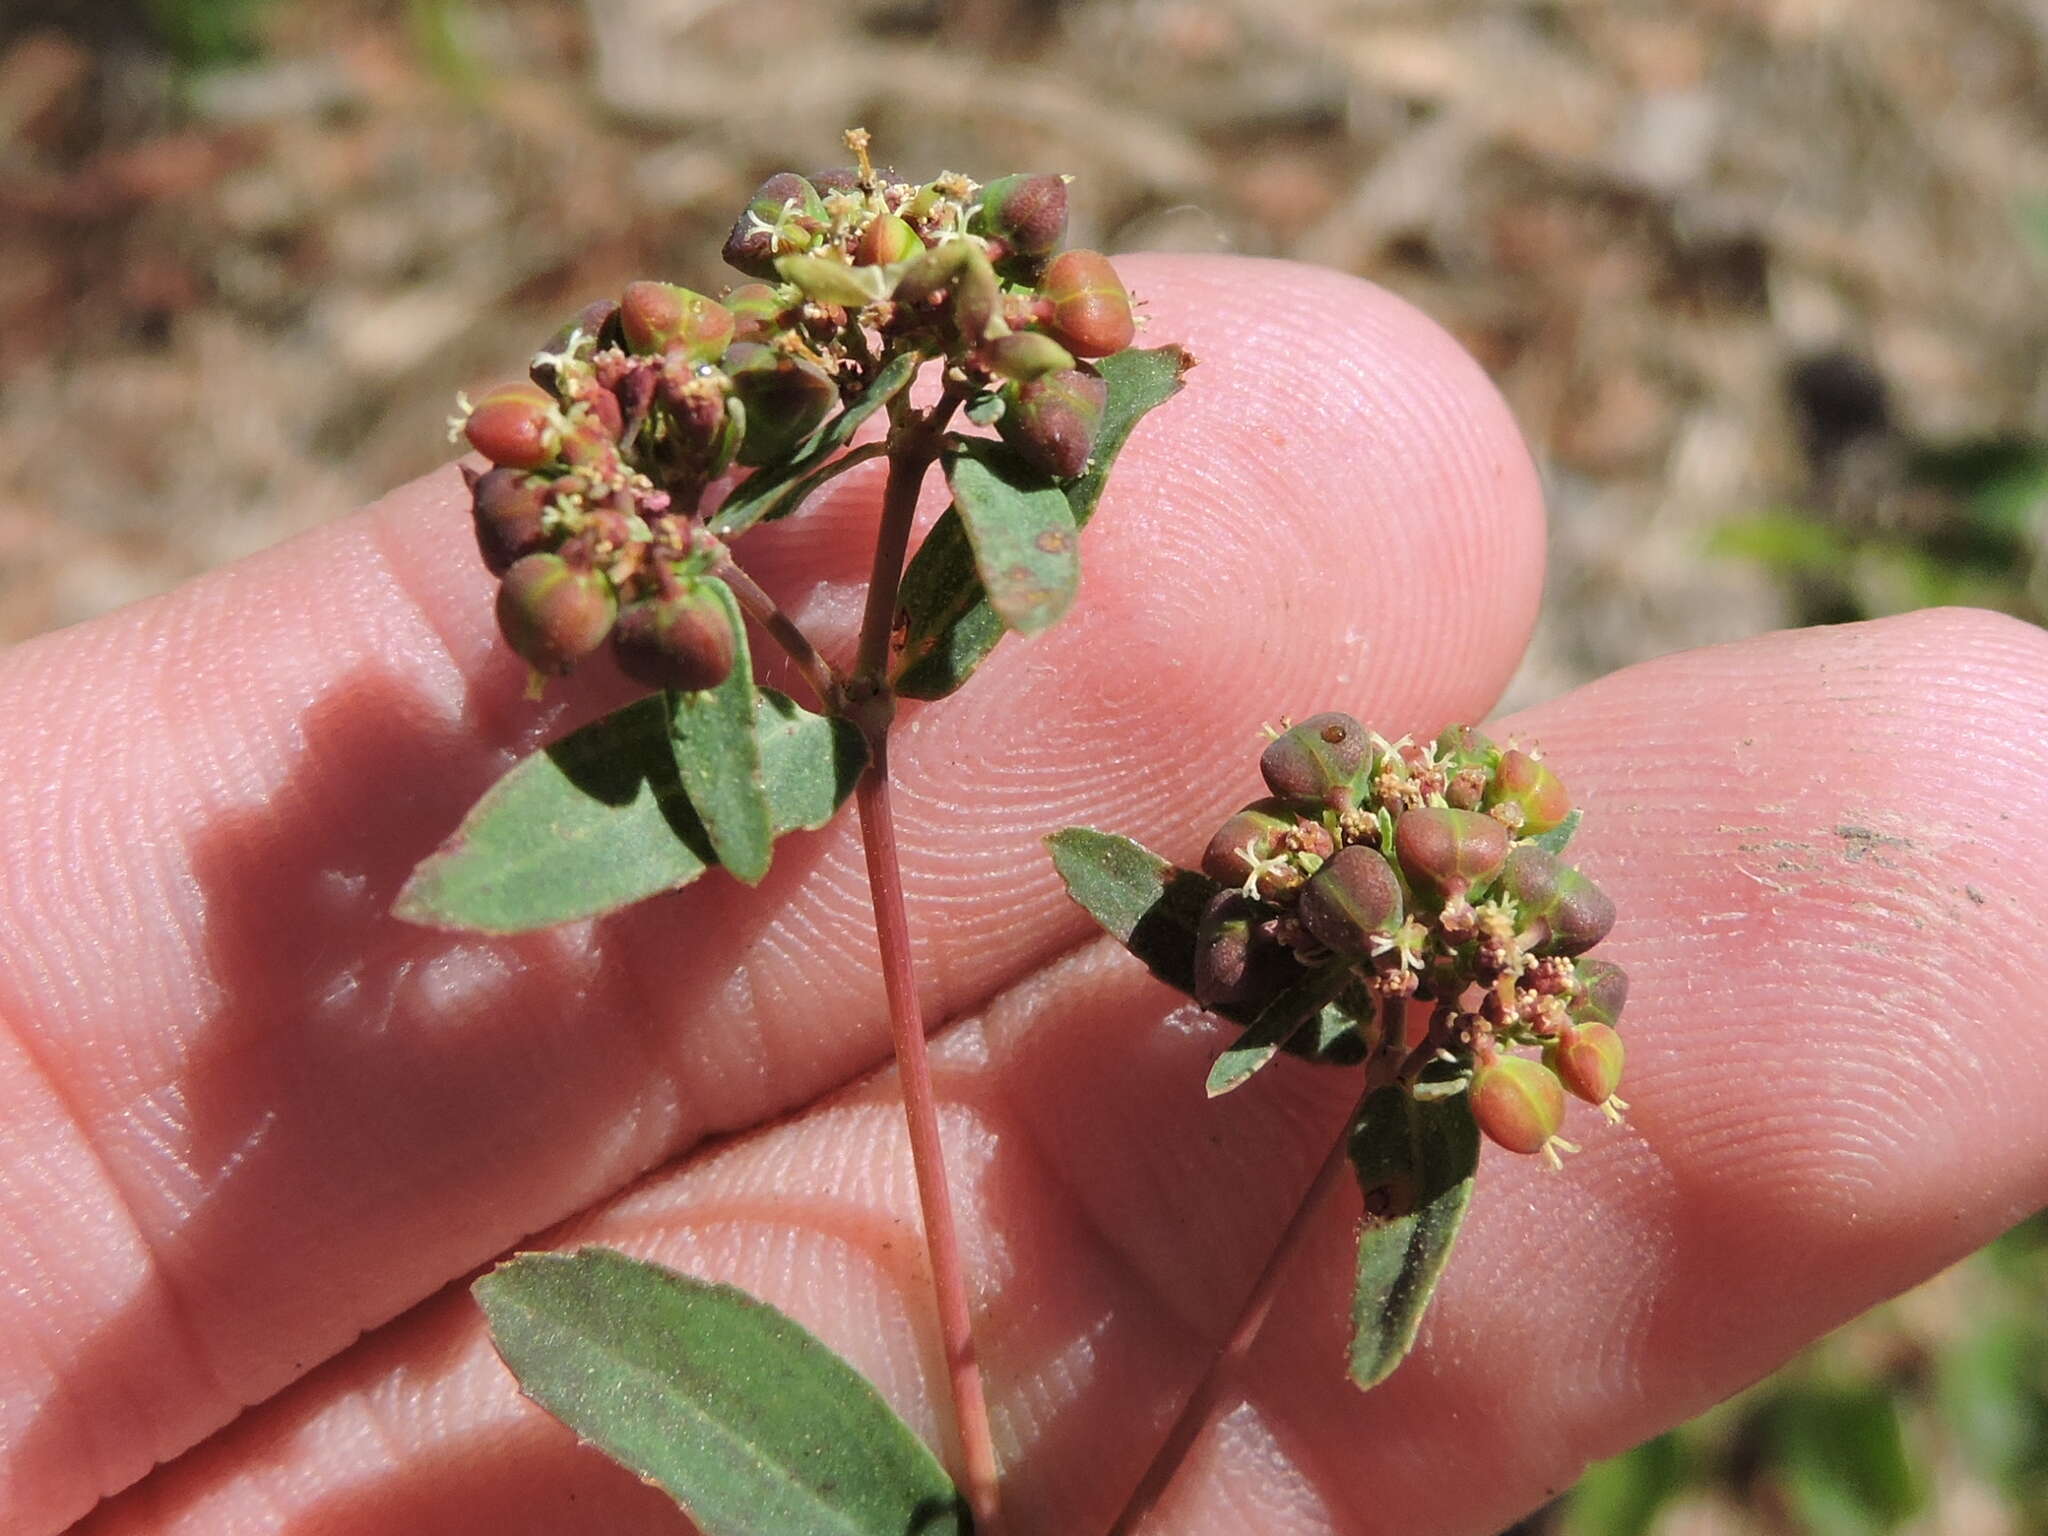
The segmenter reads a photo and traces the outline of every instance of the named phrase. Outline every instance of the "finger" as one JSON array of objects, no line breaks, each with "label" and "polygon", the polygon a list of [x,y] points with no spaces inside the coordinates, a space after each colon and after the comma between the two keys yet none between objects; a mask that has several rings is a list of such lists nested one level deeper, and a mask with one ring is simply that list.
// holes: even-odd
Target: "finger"
[{"label": "finger", "polygon": [[[852,827],[789,843],[758,893],[713,881],[613,920],[505,943],[407,930],[386,916],[402,877],[514,755],[605,704],[573,686],[540,712],[521,703],[522,670],[498,649],[452,474],[402,491],[382,508],[110,621],[20,648],[0,664],[6,842],[0,845],[0,1121],[13,1133],[0,1154],[0,1447],[0,1527],[45,1532],[525,1232],[566,1216],[692,1140],[799,1104],[878,1059],[887,1038]],[[1242,748],[1262,717],[1310,701],[1315,681],[1355,668],[1360,705],[1395,723],[1484,705],[1504,680],[1530,621],[1541,572],[1536,486],[1504,411],[1469,361],[1413,312],[1356,282],[1275,264],[1164,260],[1131,266],[1160,338],[1186,341],[1203,361],[1186,395],[1141,428],[1090,532],[1084,594],[1059,631],[1004,647],[962,698],[910,715],[902,735],[900,814],[925,1000],[933,1018],[968,1008],[1081,933],[1036,844],[1047,827],[1076,818],[1123,826],[1180,853],[1245,785]],[[868,481],[778,551],[780,579],[826,578],[811,617],[844,633],[832,583],[873,502]]]},{"label": "finger", "polygon": [[[1628,1130],[1589,1129],[1564,1175],[1488,1150],[1470,1218],[1415,1355],[1387,1385],[1361,1398],[1342,1378],[1355,1191],[1333,1200],[1293,1266],[1267,1333],[1151,1529],[1489,1532],[1571,1482],[1579,1469],[1749,1383],[1810,1338],[1983,1242],[2048,1194],[2048,1074],[2026,1029],[2043,929],[2032,877],[2048,841],[2048,774],[2035,750],[2048,700],[2048,638],[1986,615],[1930,614],[1683,655],[1621,674],[1503,727],[1543,745],[1589,816],[1576,853],[1624,914],[1608,944],[1632,974]],[[1223,1332],[1356,1089],[1349,1075],[1282,1061],[1228,1100],[1205,1104],[1197,1086],[1223,1036],[1101,944],[1051,967],[945,1038],[940,1056],[1015,1528],[1021,1535],[1102,1529]],[[593,1504],[619,1532],[679,1530],[659,1504],[512,1394],[461,1294],[449,1295],[108,1509],[90,1533],[545,1531]],[[741,1284],[794,1312],[855,1361],[930,1436],[943,1383],[915,1251],[915,1202],[888,1076],[652,1182],[557,1238],[609,1242]]]}]

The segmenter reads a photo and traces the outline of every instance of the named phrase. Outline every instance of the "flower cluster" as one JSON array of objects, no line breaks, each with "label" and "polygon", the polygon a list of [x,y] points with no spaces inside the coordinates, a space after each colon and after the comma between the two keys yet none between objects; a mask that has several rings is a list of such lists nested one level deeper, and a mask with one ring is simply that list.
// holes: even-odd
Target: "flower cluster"
[{"label": "flower cluster", "polygon": [[591,304],[533,359],[529,379],[491,389],[452,424],[495,467],[470,477],[478,542],[486,564],[502,581],[497,613],[507,641],[539,673],[562,674],[610,638],[622,668],[651,687],[711,687],[730,671],[734,649],[727,617],[702,586],[725,552],[700,513],[705,491],[733,465],[760,470],[803,460],[834,413],[909,374],[889,367],[906,356],[944,360],[948,390],[1040,473],[1059,480],[1085,471],[1105,404],[1104,382],[1085,362],[1125,349],[1136,332],[1130,299],[1107,258],[1088,250],[1061,250],[1067,219],[1067,182],[1057,175],[1011,175],[983,186],[955,173],[915,185],[872,167],[860,132],[848,135],[859,165],[813,177],[779,173],[757,189],[725,244],[725,259],[752,280],[713,298],[664,282],[633,282],[617,300]]},{"label": "flower cluster", "polygon": [[[1593,882],[1558,856],[1576,820],[1566,789],[1537,755],[1496,744],[1472,726],[1452,727],[1431,743],[1387,742],[1347,715],[1329,712],[1282,731],[1264,750],[1260,767],[1271,794],[1229,817],[1206,848],[1203,870],[1222,886],[1202,911],[1193,962],[1197,1001],[1247,1018],[1299,991],[1305,973],[1336,976],[1384,1005],[1412,1000],[1432,1005],[1426,1027],[1378,1045],[1391,1077],[1427,1094],[1469,1090],[1477,1123],[1492,1140],[1517,1152],[1555,1155],[1568,1092],[1616,1116],[1623,1051],[1615,1026],[1628,990],[1621,967],[1586,955],[1613,926],[1614,905]],[[1399,1018],[1408,1010],[1382,1006],[1381,1015]]]}]

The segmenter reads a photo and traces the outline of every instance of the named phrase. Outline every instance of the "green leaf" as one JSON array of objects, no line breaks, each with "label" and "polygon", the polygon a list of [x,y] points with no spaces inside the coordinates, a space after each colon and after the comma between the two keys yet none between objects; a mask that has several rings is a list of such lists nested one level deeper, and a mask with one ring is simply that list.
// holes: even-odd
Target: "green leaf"
[{"label": "green leaf", "polygon": [[[514,934],[599,915],[692,882],[717,861],[707,834],[683,790],[671,741],[669,699],[658,693],[606,716],[515,765],[480,799],[451,838],[415,870],[394,907],[397,917],[423,925],[490,934]],[[865,748],[855,726],[810,713],[771,689],[757,694],[754,725],[772,826],[778,835],[824,826],[851,792],[865,761]]]},{"label": "green leaf", "polygon": [[1002,444],[973,438],[945,456],[944,469],[953,494],[953,510],[959,515],[973,550],[977,575],[991,605],[1006,627],[1020,633],[1034,633],[1056,622],[1070,604],[1079,581],[1078,534],[1069,502],[1057,484]]},{"label": "green leaf", "polygon": [[1377,1089],[1363,1102],[1350,1133],[1350,1156],[1364,1197],[1354,1297],[1350,1375],[1356,1386],[1366,1390],[1389,1376],[1409,1351],[1467,1208],[1478,1157],[1478,1133],[1467,1094],[1419,1103],[1398,1085]]},{"label": "green leaf", "polygon": [[760,521],[776,519],[795,511],[817,486],[871,454],[838,456],[858,428],[911,382],[925,358],[913,352],[900,355],[888,363],[856,400],[828,422],[786,462],[758,470],[735,488],[707,522],[710,532],[730,539]]},{"label": "green leaf", "polygon": [[1552,855],[1561,855],[1578,829],[1583,817],[1582,812],[1575,808],[1558,825],[1528,840]]},{"label": "green leaf", "polygon": [[1886,1388],[1877,1382],[1839,1385],[1812,1384],[1786,1394],[1771,1413],[1770,1429],[1786,1488],[1805,1528],[1816,1536],[1874,1536],[1897,1529],[1919,1510],[1924,1496],[1907,1451],[1896,1406]]},{"label": "green leaf", "polygon": [[672,746],[683,788],[720,864],[747,885],[759,884],[771,862],[775,829],[766,793],[760,746],[755,727],[757,693],[743,619],[735,597],[723,582],[708,577],[702,584],[721,605],[735,636],[733,667],[725,680],[714,688],[678,692],[672,697],[669,726]]},{"label": "green leaf", "polygon": [[[1000,641],[1005,625],[982,582],[968,531],[957,507],[948,510],[932,528],[905,570],[900,599],[905,634],[891,684],[901,696],[928,700],[943,698],[961,686]],[[1143,351],[1129,350],[1100,360],[1096,365],[1107,386],[1107,401],[1087,471],[1061,487],[1076,529],[1084,527],[1093,514],[1117,454],[1141,417],[1176,393],[1193,358],[1176,345]]]},{"label": "green leaf", "polygon": [[1276,1056],[1352,979],[1353,967],[1347,963],[1307,973],[1272,999],[1257,1015],[1241,1036],[1216,1059],[1206,1081],[1206,1095],[1212,1099],[1240,1087]]},{"label": "green leaf", "polygon": [[1073,899],[1161,980],[1191,996],[1196,928],[1202,910],[1219,886],[1205,875],[1177,868],[1129,838],[1071,826],[1045,838],[1056,867]]},{"label": "green leaf", "polygon": [[527,1254],[501,1265],[473,1285],[499,1352],[527,1395],[619,1463],[671,1495],[708,1536],[962,1536],[971,1528],[962,1501],[939,1462],[859,1373],[793,1320],[731,1286],[702,1281],[604,1249],[586,1248],[572,1254]]},{"label": "green leaf", "polygon": [[1623,1454],[1590,1466],[1570,1493],[1564,1517],[1564,1536],[1646,1536],[1658,1511],[1685,1487],[1691,1478],[1689,1459],[1676,1433],[1666,1433]]}]

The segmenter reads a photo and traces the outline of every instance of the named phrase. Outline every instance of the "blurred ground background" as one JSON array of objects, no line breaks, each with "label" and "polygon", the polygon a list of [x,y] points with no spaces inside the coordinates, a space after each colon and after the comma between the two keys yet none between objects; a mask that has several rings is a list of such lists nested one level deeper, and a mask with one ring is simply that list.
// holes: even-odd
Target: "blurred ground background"
[{"label": "blurred ground background", "polygon": [[[1097,0],[382,0],[10,0],[0,12],[0,644],[95,614],[337,514],[441,460],[452,394],[503,375],[581,301],[650,274],[709,284],[730,212],[764,173],[834,161],[838,129],[863,122],[902,172],[1062,167],[1080,175],[1078,244],[1283,254],[1375,277],[1439,317],[1499,379],[1546,469],[1554,528],[1547,615],[1509,703],[1527,703],[1646,656],[1768,629],[1959,600],[2048,614],[2048,345],[2048,0]],[[1858,1324],[1748,1396],[1614,1464],[1524,1529],[1580,1536],[1788,1532],[2027,1536],[2048,1531],[2048,1232],[2037,1219],[1977,1259]]]}]

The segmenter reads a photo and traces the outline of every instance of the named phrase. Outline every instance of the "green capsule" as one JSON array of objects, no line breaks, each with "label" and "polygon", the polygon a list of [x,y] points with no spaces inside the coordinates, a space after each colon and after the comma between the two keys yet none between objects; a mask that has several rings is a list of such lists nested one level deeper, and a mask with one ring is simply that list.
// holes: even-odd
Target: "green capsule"
[{"label": "green capsule", "polygon": [[1600,1107],[1613,1099],[1620,1085],[1625,1051],[1621,1035],[1610,1026],[1599,1022],[1572,1027],[1545,1048],[1544,1061],[1566,1090],[1587,1103]]},{"label": "green capsule", "polygon": [[734,343],[722,364],[744,409],[745,429],[737,454],[738,463],[755,468],[784,458],[815,430],[839,403],[838,389],[831,376],[814,362],[759,343]]},{"label": "green capsule", "polygon": [[1300,972],[1289,951],[1258,932],[1258,924],[1272,912],[1236,890],[1223,890],[1211,896],[1198,921],[1193,966],[1194,999],[1205,1007],[1233,1007],[1256,1010]]},{"label": "green capsule", "polygon": [[1587,957],[1575,961],[1576,986],[1571,1011],[1574,1020],[1617,1025],[1622,1015],[1629,991],[1628,975],[1621,966],[1609,960]]},{"label": "green capsule", "polygon": [[1375,757],[1369,732],[1355,718],[1337,711],[1314,715],[1287,730],[1267,745],[1260,758],[1260,772],[1275,795],[1322,802],[1342,811],[1355,803],[1357,790],[1372,768]]},{"label": "green capsule", "polygon": [[1590,879],[1534,844],[1516,843],[1503,868],[1501,890],[1516,901],[1519,917],[1538,954],[1576,956],[1600,942],[1612,928],[1616,915],[1612,901]]},{"label": "green capsule", "polygon": [[1518,836],[1535,836],[1551,830],[1563,822],[1572,810],[1570,798],[1563,785],[1544,763],[1512,747],[1500,755],[1494,778],[1482,802],[1487,808],[1511,804],[1521,812]]},{"label": "green capsule", "polygon": [[1056,479],[1070,479],[1086,470],[1107,404],[1107,386],[1100,377],[1074,368],[1049,373],[1027,382],[1007,384],[1002,392],[1005,408],[996,425],[1001,439],[1033,466]]},{"label": "green capsule", "polygon": [[1293,807],[1277,800],[1260,800],[1227,818],[1212,838],[1202,858],[1202,870],[1224,886],[1244,886],[1257,866],[1278,857],[1284,850],[1281,840],[1293,832],[1299,819]]},{"label": "green capsule", "polygon": [[522,470],[536,470],[558,458],[560,449],[555,399],[548,391],[526,379],[493,387],[473,406],[464,423],[464,431],[472,447],[495,465]]},{"label": "green capsule", "polygon": [[1135,336],[1135,321],[1127,291],[1108,258],[1092,250],[1068,250],[1053,259],[1040,283],[1038,296],[1050,309],[1045,329],[1078,357],[1091,358],[1110,355],[1130,346]]},{"label": "green capsule", "polygon": [[1498,822],[1480,812],[1449,808],[1427,807],[1403,811],[1394,824],[1394,852],[1413,889],[1439,900],[1471,896],[1501,872],[1510,850],[1510,836]]},{"label": "green capsule", "polygon": [[518,559],[543,549],[549,541],[544,525],[545,509],[556,484],[546,477],[504,467],[498,467],[470,477],[473,519],[480,555],[493,575],[502,576]]},{"label": "green capsule", "polygon": [[893,265],[921,255],[925,249],[925,244],[908,222],[894,214],[885,213],[874,216],[854,243],[853,254],[856,262],[863,265]]},{"label": "green capsule", "polygon": [[985,185],[969,227],[971,233],[1003,242],[1009,252],[1030,257],[1051,255],[1065,237],[1068,215],[1067,182],[1058,175],[1013,174]]},{"label": "green capsule", "polygon": [[692,366],[716,362],[734,338],[735,320],[732,312],[718,302],[674,284],[640,280],[625,287],[619,310],[620,326],[629,349],[640,355],[663,356],[676,351]]},{"label": "green capsule", "polygon": [[810,250],[829,221],[817,189],[802,176],[785,171],[771,177],[757,188],[729,234],[722,253],[727,263],[748,276],[765,280],[775,278],[775,257]]},{"label": "green capsule", "polygon": [[1487,1137],[1508,1150],[1527,1156],[1543,1152],[1562,1129],[1566,1101],[1560,1079],[1542,1063],[1522,1057],[1504,1054],[1476,1070],[1469,1088],[1472,1111],[1480,1129]]},{"label": "green capsule", "polygon": [[1403,906],[1399,880],[1381,853],[1358,844],[1337,851],[1306,883],[1297,901],[1296,916],[1318,941],[1338,954],[1367,955],[1373,937],[1391,933],[1402,922]]},{"label": "green capsule", "polygon": [[555,675],[567,674],[575,662],[599,648],[614,624],[618,605],[610,583],[602,573],[586,565],[573,565],[558,554],[542,552],[526,555],[512,564],[504,575],[496,603],[496,614],[502,633],[514,651],[538,671]]},{"label": "green capsule", "polygon": [[731,674],[737,645],[725,607],[709,589],[692,582],[671,595],[656,596],[631,603],[620,612],[613,636],[614,653],[625,674],[649,687],[691,691],[715,687]]}]

